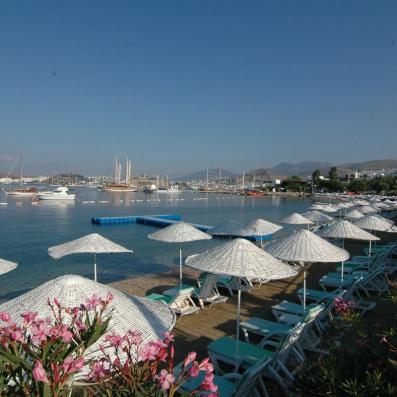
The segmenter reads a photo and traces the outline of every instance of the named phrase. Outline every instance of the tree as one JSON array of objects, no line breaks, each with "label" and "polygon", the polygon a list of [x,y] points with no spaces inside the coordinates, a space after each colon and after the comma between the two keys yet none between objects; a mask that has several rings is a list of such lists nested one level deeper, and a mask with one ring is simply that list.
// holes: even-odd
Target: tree
[{"label": "tree", "polygon": [[313,172],[312,177],[312,181],[313,185],[318,185],[320,183],[320,179],[321,173],[319,169],[317,169]]},{"label": "tree", "polygon": [[337,167],[334,166],[330,168],[329,174],[329,178],[331,182],[335,182],[338,181],[338,176]]},{"label": "tree", "polygon": [[367,181],[363,179],[358,179],[354,180],[348,184],[348,190],[356,193],[361,192],[366,192],[369,190],[369,186],[368,181]]}]

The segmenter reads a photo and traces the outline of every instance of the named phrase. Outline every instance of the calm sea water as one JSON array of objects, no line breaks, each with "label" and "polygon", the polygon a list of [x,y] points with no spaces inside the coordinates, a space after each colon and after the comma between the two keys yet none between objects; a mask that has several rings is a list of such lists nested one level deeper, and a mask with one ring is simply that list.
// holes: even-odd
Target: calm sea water
[{"label": "calm sea water", "polygon": [[[104,283],[166,270],[170,267],[178,264],[179,247],[183,248],[184,256],[201,252],[223,241],[219,239],[179,244],[162,243],[148,239],[147,235],[158,228],[138,224],[101,226],[92,225],[90,221],[91,217],[163,214],[180,214],[185,221],[212,225],[231,219],[246,223],[260,217],[276,222],[292,212],[303,212],[312,202],[307,199],[279,198],[250,198],[237,196],[202,193],[182,192],[175,194],[116,193],[104,192],[88,188],[75,188],[79,198],[75,203],[43,202],[33,205],[29,198],[16,198],[0,196],[0,202],[9,202],[6,206],[0,205],[0,257],[20,263],[16,270],[0,276],[0,301],[10,299],[51,279],[66,274],[78,274],[89,278],[93,277],[92,256],[88,254],[80,255],[72,255],[56,261],[47,255],[47,248],[84,236],[89,233],[96,232],[134,251],[133,255],[124,254],[114,255],[97,255],[98,281]],[[276,234],[277,238],[291,232],[291,227],[286,227]],[[96,201],[93,205],[83,201]],[[110,201],[101,204],[97,201]]]}]

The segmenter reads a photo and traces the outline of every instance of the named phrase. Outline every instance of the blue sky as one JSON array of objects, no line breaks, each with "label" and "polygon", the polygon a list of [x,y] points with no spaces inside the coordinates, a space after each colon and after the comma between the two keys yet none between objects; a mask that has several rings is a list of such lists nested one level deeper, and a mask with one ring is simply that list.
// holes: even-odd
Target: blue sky
[{"label": "blue sky", "polygon": [[23,152],[26,168],[32,173],[49,173],[63,171],[80,171],[84,173],[110,173],[114,156],[131,158],[137,170],[174,175],[210,167],[222,167],[236,172],[274,165],[282,161],[326,160],[333,163],[397,157],[397,2],[384,0],[328,1],[235,1],[231,0],[171,1],[53,1],[0,1],[0,169],[7,170],[10,156]]}]

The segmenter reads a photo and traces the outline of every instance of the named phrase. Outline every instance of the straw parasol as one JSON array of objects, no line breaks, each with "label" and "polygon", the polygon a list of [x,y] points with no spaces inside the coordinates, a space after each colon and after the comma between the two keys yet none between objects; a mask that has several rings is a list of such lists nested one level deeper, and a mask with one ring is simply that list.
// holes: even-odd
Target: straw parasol
[{"label": "straw parasol", "polygon": [[353,209],[345,214],[345,218],[352,219],[359,219],[364,217],[365,215],[363,214],[359,211],[355,209]]},{"label": "straw parasol", "polygon": [[[371,247],[372,241],[380,240],[381,239],[369,233],[348,221],[344,220],[340,220],[327,227],[316,234],[324,238],[335,238],[342,239],[342,246],[344,249],[344,240],[347,239],[369,241],[369,253],[368,257],[370,261],[371,251]],[[342,261],[341,281],[343,281],[344,262]]]},{"label": "straw parasol", "polygon": [[309,207],[308,208],[308,209],[313,210],[323,210],[324,208],[324,206],[319,204],[313,203],[315,204],[313,204]]},{"label": "straw parasol", "polygon": [[339,248],[313,233],[307,230],[301,230],[287,237],[269,244],[265,248],[266,251],[275,257],[286,261],[299,262],[303,264],[304,270],[304,283],[303,285],[304,291],[303,305],[306,309],[306,275],[305,264],[319,262],[327,263],[340,262],[344,261],[349,258],[349,254],[346,250]]},{"label": "straw parasol", "polygon": [[278,231],[283,228],[282,226],[272,223],[263,219],[258,218],[250,223],[239,231],[239,235],[243,237],[252,236],[260,237],[261,246],[262,248],[262,238],[263,236],[272,234]]},{"label": "straw parasol", "polygon": [[372,214],[379,211],[379,209],[373,207],[368,205],[366,205],[359,208],[359,211],[365,215],[370,214]]},{"label": "straw parasol", "polygon": [[[170,243],[177,243],[190,242],[200,240],[207,240],[213,237],[186,223],[182,222],[177,222],[158,231],[154,233],[147,235],[149,239]],[[180,249],[180,287],[182,287],[182,278],[183,280],[182,269],[183,264],[182,261],[182,249]]]},{"label": "straw parasol", "polygon": [[[117,290],[77,275],[65,275],[49,281],[30,291],[1,305],[0,310],[8,312],[14,321],[18,323],[22,321],[21,314],[27,311],[37,311],[42,318],[52,315],[51,310],[47,303],[47,299],[57,298],[63,306],[75,307],[85,303],[86,299],[97,293],[103,299],[111,292],[114,296],[113,301],[105,315],[109,315],[112,309],[112,316],[107,330],[107,334],[114,332],[123,335],[129,330],[136,330],[142,333],[144,343],[161,338],[163,332],[172,330],[177,316],[163,302],[155,302],[145,298],[127,295]],[[99,346],[104,343],[104,335],[98,341],[87,349],[85,356],[87,360],[95,357],[101,354]]]},{"label": "straw parasol", "polygon": [[305,217],[305,218],[317,223],[322,222],[332,221],[333,219],[332,217],[315,210],[313,211],[308,211],[301,214],[301,215]]},{"label": "straw parasol", "polygon": [[[188,266],[206,272],[237,277],[241,280],[242,277],[253,278],[260,278],[270,280],[276,280],[294,276],[298,273],[293,268],[270,255],[252,243],[245,239],[239,238],[213,248],[201,254],[188,257],[185,263]],[[236,330],[237,340],[239,340],[240,309],[241,303],[241,287],[238,291],[237,312],[237,326]]]},{"label": "straw parasol", "polygon": [[0,275],[7,273],[15,269],[18,265],[19,264],[3,259],[0,258]]},{"label": "straw parasol", "polygon": [[309,225],[314,223],[314,222],[298,213],[294,213],[279,221],[282,223],[298,225],[307,225],[309,229]]},{"label": "straw parasol", "polygon": [[392,225],[386,220],[378,215],[371,215],[364,217],[355,221],[354,222],[355,225],[363,229],[374,231],[389,232],[393,232],[393,233],[397,232],[397,227],[393,225]]},{"label": "straw parasol", "polygon": [[56,246],[48,248],[48,254],[55,259],[59,259],[67,255],[85,253],[89,253],[94,254],[94,281],[97,281],[97,277],[96,254],[103,253],[128,253],[132,255],[133,251],[111,241],[96,233],[92,233],[81,238]]},{"label": "straw parasol", "polygon": [[320,211],[331,213],[337,212],[338,210],[338,209],[330,205],[323,206],[323,209]]}]

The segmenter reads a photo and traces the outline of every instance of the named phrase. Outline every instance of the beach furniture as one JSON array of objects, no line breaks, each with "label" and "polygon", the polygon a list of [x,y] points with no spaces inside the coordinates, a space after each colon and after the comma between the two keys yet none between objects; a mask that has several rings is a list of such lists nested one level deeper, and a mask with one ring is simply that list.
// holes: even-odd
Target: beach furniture
[{"label": "beach furniture", "polygon": [[[213,383],[218,386],[218,397],[244,397],[251,396],[256,397],[269,396],[262,378],[266,367],[270,364],[271,358],[266,357],[245,371],[243,374],[234,372],[218,375],[214,374]],[[197,378],[193,378],[182,386],[181,390],[185,392],[190,392],[198,388],[204,379],[205,372],[201,371]],[[175,367],[174,373],[177,374],[182,370],[182,362]],[[207,392],[203,391],[203,394],[194,394],[201,397],[207,396]]]},{"label": "beach furniture", "polygon": [[187,315],[197,313],[200,309],[194,302],[192,299],[192,287],[185,290],[181,290],[173,296],[169,296],[162,294],[153,293],[146,296],[149,299],[155,301],[161,301],[167,304],[169,308],[175,312],[175,313],[180,315],[180,319],[183,315]]},{"label": "beach furniture", "polygon": [[208,274],[205,278],[198,281],[199,287],[195,288],[193,292],[193,297],[197,298],[202,309],[204,309],[205,302],[210,305],[210,308],[213,304],[224,303],[229,298],[221,295],[218,290],[217,285],[218,280],[220,276],[215,274]]},{"label": "beach furniture", "polygon": [[[209,356],[217,373],[222,373],[219,363],[223,362],[232,365],[237,362],[239,369],[247,369],[268,358],[272,358],[264,370],[264,374],[275,379],[284,392],[288,395],[288,387],[287,382],[294,382],[296,372],[300,369],[304,362],[305,358],[298,344],[300,338],[305,325],[302,323],[298,323],[283,337],[281,341],[266,340],[257,345],[237,340],[230,337],[223,337],[212,342],[207,347]],[[296,364],[292,370],[287,367],[287,363],[291,358]]]},{"label": "beach furniture", "polygon": [[[268,339],[273,339],[280,340],[293,330],[294,326],[300,322],[304,323],[305,325],[303,332],[304,339],[309,339],[305,343],[307,350],[312,350],[317,347],[319,343],[317,343],[318,338],[315,335],[314,339],[310,330],[311,324],[315,322],[324,309],[324,305],[316,305],[306,311],[304,316],[299,317],[299,321],[293,324],[288,322],[286,323],[271,321],[254,317],[241,323],[241,327],[244,335],[247,342],[250,342],[249,337],[250,333],[261,336],[263,342]],[[304,350],[305,347],[301,346]],[[300,347],[301,343],[299,343]],[[301,352],[302,356],[303,352]]]},{"label": "beach furniture", "polygon": [[[363,298],[358,287],[361,282],[362,278],[360,276],[357,280],[346,289],[342,289],[338,288],[332,291],[317,290],[313,289],[308,289],[306,299],[314,303],[318,303],[325,302],[332,300],[341,295],[345,300],[353,300],[355,304],[354,309],[360,311],[362,316],[366,312],[376,307],[376,303],[371,301],[365,300]],[[302,288],[297,291],[298,298],[302,301],[303,297],[303,290]]]},{"label": "beach furniture", "polygon": [[[218,397],[246,397],[250,396],[255,397],[269,396],[264,383],[262,379],[265,369],[269,364],[272,358],[265,357],[242,374],[234,372],[221,375],[214,375],[213,383],[218,386]],[[182,385],[181,390],[185,392],[191,392],[199,387],[203,380],[206,372],[201,370],[197,378],[192,378],[186,383]],[[182,362],[175,367],[174,374],[179,374],[182,369]],[[205,397],[208,393],[204,391],[202,394],[194,394],[201,397]]]},{"label": "beach furniture", "polygon": [[342,283],[340,277],[340,273],[335,273],[331,272],[321,278],[319,282],[325,291],[327,287],[336,288],[345,288],[350,286],[356,281],[360,278],[360,282],[356,285],[358,289],[364,292],[367,297],[371,297],[371,293],[375,293],[378,297],[389,288],[389,286],[384,273],[382,269],[378,271],[355,272],[350,275],[346,275]]}]

